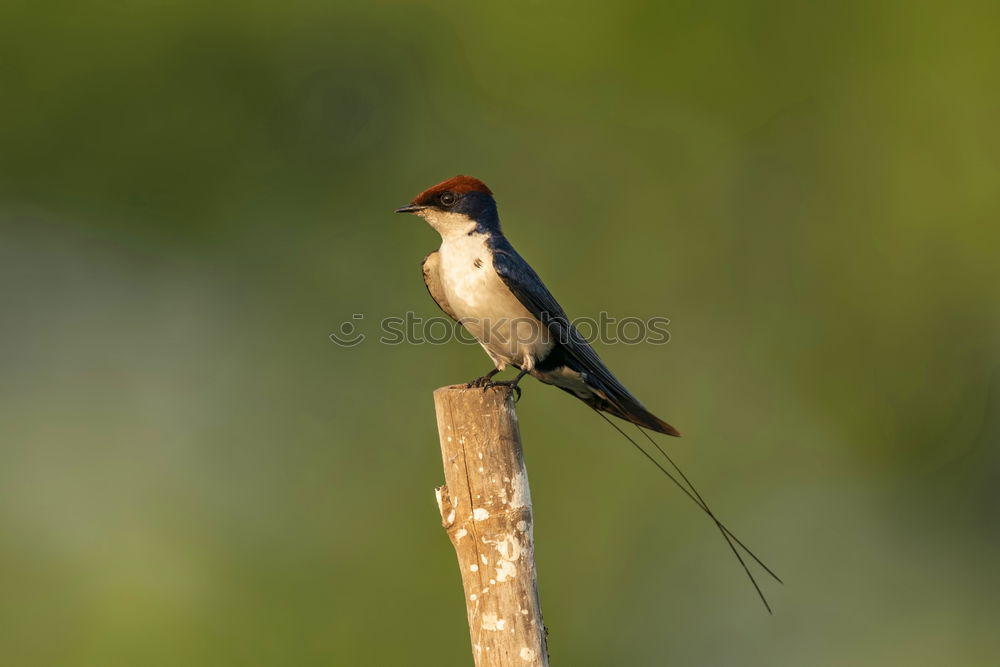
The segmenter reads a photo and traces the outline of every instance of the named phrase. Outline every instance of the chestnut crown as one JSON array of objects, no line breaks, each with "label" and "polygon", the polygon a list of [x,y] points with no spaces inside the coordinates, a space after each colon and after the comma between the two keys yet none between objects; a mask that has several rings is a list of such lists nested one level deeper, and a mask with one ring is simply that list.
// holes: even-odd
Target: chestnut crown
[{"label": "chestnut crown", "polygon": [[440,205],[446,207],[453,205],[461,196],[470,192],[477,192],[492,197],[492,191],[481,181],[473,177],[458,175],[435,185],[419,193],[412,201],[412,205],[433,206]]}]

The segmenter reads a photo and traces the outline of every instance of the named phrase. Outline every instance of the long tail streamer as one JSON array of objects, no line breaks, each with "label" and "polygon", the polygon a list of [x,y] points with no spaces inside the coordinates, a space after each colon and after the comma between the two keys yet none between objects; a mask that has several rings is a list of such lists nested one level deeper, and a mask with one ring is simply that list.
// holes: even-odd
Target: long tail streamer
[{"label": "long tail streamer", "polygon": [[769,575],[779,583],[784,583],[778,576],[717,518],[690,480],[661,446],[645,431],[637,427],[642,434],[664,458],[677,475],[673,474],[645,448],[643,447],[607,416],[595,409],[596,413],[624,437],[641,453],[648,459],[715,523],[720,532],[751,582],[769,614],[773,612],[757,581],[737,547],[741,549]]}]

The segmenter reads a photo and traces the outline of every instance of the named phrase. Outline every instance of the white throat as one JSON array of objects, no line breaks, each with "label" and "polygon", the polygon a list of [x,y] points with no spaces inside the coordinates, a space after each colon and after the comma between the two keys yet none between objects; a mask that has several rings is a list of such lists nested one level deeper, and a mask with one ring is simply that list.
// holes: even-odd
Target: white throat
[{"label": "white throat", "polygon": [[475,230],[477,225],[476,221],[463,214],[450,212],[445,212],[428,208],[417,212],[428,224],[438,232],[444,241],[467,235]]}]

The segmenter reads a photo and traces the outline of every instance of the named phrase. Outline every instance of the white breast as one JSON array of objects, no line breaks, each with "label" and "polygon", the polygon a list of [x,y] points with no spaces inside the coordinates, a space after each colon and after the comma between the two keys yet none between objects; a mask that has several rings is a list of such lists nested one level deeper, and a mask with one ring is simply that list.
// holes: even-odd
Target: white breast
[{"label": "white breast", "polygon": [[445,239],[440,248],[440,278],[449,305],[461,322],[480,343],[501,369],[506,364],[512,363],[530,371],[536,360],[545,356],[553,344],[547,331],[507,288],[494,269],[486,235],[474,233],[453,236]]}]

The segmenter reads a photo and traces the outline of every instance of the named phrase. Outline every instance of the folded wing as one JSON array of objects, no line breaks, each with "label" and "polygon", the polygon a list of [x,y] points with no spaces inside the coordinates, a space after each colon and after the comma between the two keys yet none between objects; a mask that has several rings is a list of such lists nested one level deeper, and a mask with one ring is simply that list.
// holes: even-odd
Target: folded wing
[{"label": "folded wing", "polygon": [[587,401],[592,406],[649,429],[674,436],[681,435],[677,430],[648,411],[613,375],[590,345],[570,322],[564,311],[531,267],[525,262],[504,237],[498,236],[491,239],[494,267],[505,284],[523,305],[549,329],[569,366],[575,371],[583,373],[586,382],[597,394],[594,401]]}]

